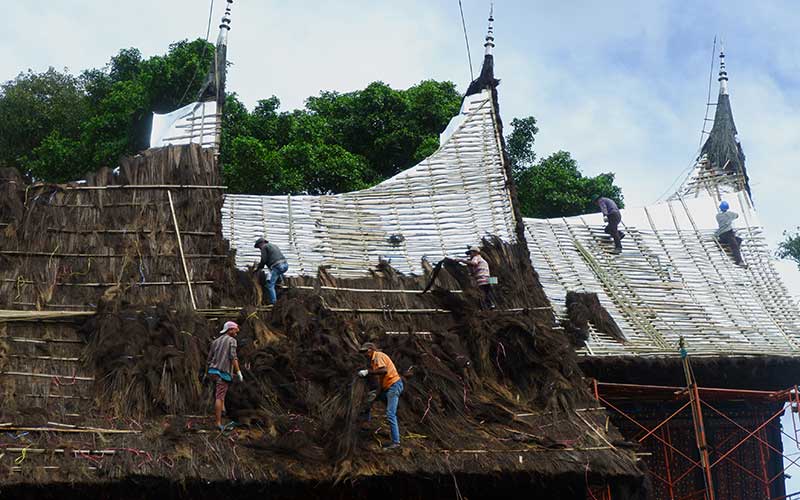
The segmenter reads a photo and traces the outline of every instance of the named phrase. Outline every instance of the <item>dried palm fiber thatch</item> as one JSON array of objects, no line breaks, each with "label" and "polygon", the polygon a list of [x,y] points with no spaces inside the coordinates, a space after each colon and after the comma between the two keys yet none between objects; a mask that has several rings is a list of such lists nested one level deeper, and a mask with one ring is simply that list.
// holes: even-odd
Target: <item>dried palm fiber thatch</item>
[{"label": "dried palm fiber thatch", "polygon": [[166,305],[139,311],[133,309],[101,310],[82,327],[87,339],[84,361],[95,369],[98,396],[111,414],[144,416],[159,413],[183,413],[201,410],[205,401],[200,378],[204,370],[212,328],[202,317],[185,311],[171,311]]},{"label": "dried palm fiber thatch", "polygon": [[[535,470],[549,474],[581,473],[590,462],[594,471],[610,474],[635,474],[632,461],[606,446],[571,410],[593,404],[577,375],[574,352],[554,328],[554,318],[523,248],[485,240],[483,253],[499,280],[496,290],[499,311],[481,311],[479,294],[463,265],[445,260],[430,293],[421,294],[428,277],[403,276],[385,262],[360,279],[340,280],[321,269],[317,277],[292,278],[274,310],[266,313],[249,306],[240,313],[239,353],[246,384],[232,384],[227,405],[228,413],[247,427],[233,443],[193,432],[209,423],[192,424],[190,416],[210,413],[212,387],[200,385],[208,346],[225,317],[212,322],[186,309],[187,297],[166,197],[159,189],[72,189],[80,186],[33,186],[23,201],[23,216],[13,221],[20,238],[12,247],[35,255],[0,254],[14,259],[13,274],[0,270],[5,300],[15,307],[96,306],[98,314],[81,328],[86,343],[78,379],[55,382],[44,377],[23,389],[36,397],[48,422],[73,418],[98,427],[112,421],[143,433],[112,438],[116,449],[146,450],[151,456],[129,452],[106,459],[115,478],[139,473],[176,480],[200,477],[218,481],[246,477],[262,481],[314,480],[416,472],[485,474],[489,471]],[[224,240],[218,237],[218,190],[176,189],[173,193],[192,280],[213,282],[195,287],[201,306],[255,305],[261,293],[251,273],[235,270]],[[376,462],[369,454],[387,438],[382,403],[376,403],[369,432],[360,433],[368,383],[354,375],[367,361],[355,348],[366,339],[377,342],[404,374],[413,366],[399,409],[403,445],[415,451],[411,458],[401,454]],[[122,175],[132,184],[217,184],[216,173],[205,173],[208,157],[195,147],[155,151],[125,162],[119,177],[106,170],[88,180],[86,187],[121,184]],[[76,354],[59,350],[73,343],[23,343],[26,355],[68,357]],[[84,480],[85,470],[64,472],[63,481]],[[62,376],[75,371],[41,368],[26,360],[39,372]],[[67,336],[66,325],[53,325],[53,340]],[[57,457],[42,454],[37,464],[52,466]],[[35,332],[15,322],[13,328],[33,338]],[[539,453],[536,459],[519,462],[519,453]],[[40,235],[50,227],[57,229],[48,240]],[[485,450],[477,458],[463,450]],[[18,382],[2,379],[4,389]],[[570,447],[563,455],[556,448]]]},{"label": "dried palm fiber thatch", "polygon": [[5,337],[6,329],[5,325],[0,324],[0,371],[4,371],[7,365],[9,353],[9,346],[7,342],[3,337]]},{"label": "dried palm fiber thatch", "polygon": [[597,330],[607,333],[621,342],[625,342],[626,338],[614,319],[600,303],[596,293],[569,291],[566,296],[566,303],[568,320],[562,322],[567,334],[571,335],[574,345],[579,348],[584,347],[589,337],[589,328],[590,322]]},{"label": "dried palm fiber thatch", "polygon": [[[479,310],[480,296],[470,284],[466,268],[453,262],[443,272],[442,281],[467,284],[463,294],[437,288],[432,294],[388,293],[400,289],[421,291],[426,282],[424,277],[406,277],[386,266],[376,270],[372,278],[335,280],[322,270],[315,290],[289,288],[271,313],[270,340],[263,346],[240,354],[249,383],[231,387],[227,407],[231,414],[265,427],[273,437],[252,444],[255,449],[285,454],[291,452],[332,459],[341,464],[350,463],[354,452],[372,442],[359,433],[359,418],[366,407],[366,382],[353,376],[367,362],[355,347],[366,339],[378,342],[403,374],[413,365],[413,378],[408,378],[400,409],[401,426],[413,433],[427,436],[428,442],[442,447],[487,445],[475,436],[483,426],[512,424],[526,430],[535,443],[553,443],[574,433],[578,424],[569,421],[572,409],[589,402],[571,346],[562,335],[552,330],[553,316],[537,289],[536,276],[515,262],[521,251],[497,241],[485,241],[484,252],[503,282],[499,300],[504,307],[517,310],[516,314]],[[541,432],[534,423],[519,422],[515,415],[533,407],[560,414],[563,419],[559,433]],[[392,309],[446,308],[455,312],[434,318],[417,315],[392,315]],[[311,278],[293,279],[295,285],[315,287]],[[383,309],[385,314],[357,313]]]},{"label": "dried palm fiber thatch", "polygon": [[122,302],[150,305],[166,302],[188,304],[189,298],[167,195],[168,190],[172,192],[188,268],[199,307],[247,304],[257,292],[248,276],[242,276],[232,263],[234,257],[221,233],[222,191],[213,153],[195,146],[150,149],[137,157],[122,159],[118,175],[104,168],[81,182],[64,185],[37,184],[27,185],[11,171],[0,172],[0,186],[10,194],[4,197],[0,236],[0,299],[2,308],[94,307],[105,289],[116,285]]}]

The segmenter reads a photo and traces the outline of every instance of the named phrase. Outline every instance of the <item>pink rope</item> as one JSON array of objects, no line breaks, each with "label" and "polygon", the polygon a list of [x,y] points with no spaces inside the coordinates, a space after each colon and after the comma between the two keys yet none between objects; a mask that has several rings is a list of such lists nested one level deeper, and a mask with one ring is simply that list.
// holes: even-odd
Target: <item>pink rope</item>
[{"label": "pink rope", "polygon": [[430,394],[427,403],[427,407],[419,423],[422,423],[425,418],[429,412],[431,407],[432,394],[431,396]]}]

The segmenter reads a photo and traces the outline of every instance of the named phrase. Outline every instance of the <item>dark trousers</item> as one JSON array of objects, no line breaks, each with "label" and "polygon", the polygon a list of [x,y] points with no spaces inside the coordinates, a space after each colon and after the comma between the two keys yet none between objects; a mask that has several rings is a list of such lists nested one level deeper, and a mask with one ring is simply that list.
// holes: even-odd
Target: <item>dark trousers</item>
[{"label": "dark trousers", "polygon": [[621,216],[620,212],[612,212],[607,215],[607,225],[604,230],[608,234],[613,238],[615,248],[620,249],[622,248],[621,243],[621,234],[618,228],[621,221]]},{"label": "dark trousers", "polygon": [[484,295],[483,306],[484,308],[495,309],[495,304],[493,298],[493,294],[492,289],[490,284],[479,285],[479,287]]},{"label": "dark trousers", "polygon": [[720,234],[718,238],[719,242],[729,248],[734,258],[736,264],[741,264],[743,261],[741,253],[740,246],[742,240],[736,236],[734,231],[731,230],[724,233]]}]

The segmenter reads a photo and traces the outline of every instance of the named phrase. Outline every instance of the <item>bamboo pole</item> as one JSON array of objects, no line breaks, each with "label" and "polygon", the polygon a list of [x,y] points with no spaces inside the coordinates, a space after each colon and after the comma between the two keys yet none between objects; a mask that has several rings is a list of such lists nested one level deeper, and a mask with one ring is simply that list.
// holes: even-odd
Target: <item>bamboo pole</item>
[{"label": "bamboo pole", "polygon": [[[118,185],[96,186],[75,186],[51,185],[59,190],[69,191],[74,190],[154,190],[187,189],[210,190],[228,190],[227,186],[188,185],[178,185],[157,184],[153,185]],[[30,186],[31,189],[52,186],[47,184],[35,184]]]},{"label": "bamboo pole", "polygon": [[[0,254],[13,255],[17,255],[33,257],[46,257],[50,258],[54,257],[65,258],[123,258],[127,257],[126,255],[112,254],[97,254],[75,253],[44,252],[36,251],[8,250],[0,250]],[[188,259],[198,258],[219,259],[224,259],[228,257],[227,255],[205,254],[187,254],[182,257]],[[176,257],[176,254],[145,254],[141,257]]]},{"label": "bamboo pole", "polygon": [[140,434],[142,431],[123,429],[118,429],[84,428],[79,428],[39,427],[24,427],[10,426],[8,427],[3,427],[3,431],[35,432],[68,433],[82,433],[111,434]]},{"label": "bamboo pole", "polygon": [[171,191],[167,190],[168,198],[172,217],[177,238],[181,261],[184,272],[193,310],[197,310],[197,307],[194,294],[193,292],[191,279],[185,259],[181,236],[175,211]]}]

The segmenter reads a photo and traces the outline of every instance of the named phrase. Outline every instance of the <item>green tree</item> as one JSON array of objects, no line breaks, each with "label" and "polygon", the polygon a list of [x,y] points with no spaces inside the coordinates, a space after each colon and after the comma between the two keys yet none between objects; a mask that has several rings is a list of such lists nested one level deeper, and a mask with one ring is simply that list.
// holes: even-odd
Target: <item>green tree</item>
[{"label": "green tree", "polygon": [[614,199],[620,207],[624,207],[621,189],[613,183],[614,173],[601,174],[595,177],[583,177],[576,162],[567,151],[559,151],[540,161],[534,166],[523,171],[517,181],[519,204],[524,217],[547,218],[578,215],[597,212],[598,208],[592,202],[593,196],[600,195]]},{"label": "green tree", "polygon": [[780,258],[793,260],[798,266],[800,269],[800,226],[794,232],[784,231],[783,235],[785,239],[779,244],[777,253]]},{"label": "green tree", "polygon": [[[79,160],[82,156],[69,141],[76,141],[80,138],[82,122],[90,115],[90,105],[79,79],[51,68],[42,73],[27,72],[0,86],[0,166],[16,168],[24,172],[31,171],[31,162],[36,161],[37,178],[65,178],[60,173],[50,170],[63,164],[57,157],[51,160],[42,157],[51,149],[63,160],[65,154]],[[49,137],[49,145],[34,152]],[[64,148],[73,150],[68,154]],[[55,143],[62,143],[60,148]]]},{"label": "green tree", "polygon": [[512,133],[506,137],[506,149],[515,179],[518,180],[520,175],[527,169],[534,165],[536,159],[536,155],[533,148],[535,140],[535,136],[539,131],[536,120],[533,116],[522,118],[515,118],[510,122],[513,129]]},{"label": "green tree", "polygon": [[428,80],[406,90],[396,90],[381,82],[374,82],[362,90],[343,94],[336,92],[324,92],[307,100],[306,111],[322,118],[327,125],[326,129],[321,131],[325,142],[339,145],[349,152],[364,157],[368,166],[365,180],[370,183],[378,182],[408,168],[438,148],[438,135],[446,126],[450,118],[459,112],[461,97],[451,82],[439,82]]}]

